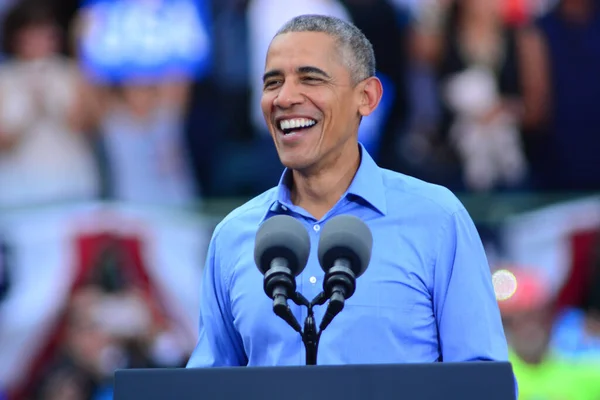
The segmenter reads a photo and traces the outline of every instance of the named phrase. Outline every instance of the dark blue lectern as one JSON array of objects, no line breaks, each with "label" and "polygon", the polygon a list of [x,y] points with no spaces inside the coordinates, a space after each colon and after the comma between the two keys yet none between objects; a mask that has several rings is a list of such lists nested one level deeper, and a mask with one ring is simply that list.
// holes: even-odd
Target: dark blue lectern
[{"label": "dark blue lectern", "polygon": [[201,369],[162,369],[120,370],[115,373],[115,400],[284,400],[382,400],[399,399],[422,400],[429,399],[486,400],[515,400],[515,383],[511,364],[498,362],[469,362],[462,363],[398,364],[327,366],[213,368]]}]

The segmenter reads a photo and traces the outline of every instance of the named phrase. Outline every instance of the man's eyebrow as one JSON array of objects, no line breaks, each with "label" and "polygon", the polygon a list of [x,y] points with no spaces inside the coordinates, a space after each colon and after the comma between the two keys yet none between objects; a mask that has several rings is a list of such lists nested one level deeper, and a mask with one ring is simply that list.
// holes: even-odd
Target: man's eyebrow
[{"label": "man's eyebrow", "polygon": [[331,79],[330,75],[328,74],[324,71],[317,67],[311,66],[303,66],[298,68],[297,67],[297,72],[303,74],[315,74],[320,75],[328,79]]},{"label": "man's eyebrow", "polygon": [[[327,79],[331,79],[330,75],[324,71],[317,67],[311,66],[301,66],[296,69],[297,73],[302,74],[316,74],[321,76]],[[283,74],[281,70],[273,70],[266,72],[263,76],[263,83],[270,79],[270,78],[282,76]]]},{"label": "man's eyebrow", "polygon": [[283,75],[281,71],[279,70],[273,70],[266,72],[263,76],[263,83],[267,80],[274,77]]}]

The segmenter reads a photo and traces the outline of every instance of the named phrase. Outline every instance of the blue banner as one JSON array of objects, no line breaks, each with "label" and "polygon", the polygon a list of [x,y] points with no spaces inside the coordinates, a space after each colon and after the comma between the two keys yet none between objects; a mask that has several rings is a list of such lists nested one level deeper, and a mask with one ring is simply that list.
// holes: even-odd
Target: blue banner
[{"label": "blue banner", "polygon": [[78,45],[79,54],[84,70],[91,79],[98,81],[119,82],[125,80],[155,80],[174,75],[200,79],[210,72],[212,61],[212,45],[209,4],[206,0],[89,0],[83,2],[85,21]]}]

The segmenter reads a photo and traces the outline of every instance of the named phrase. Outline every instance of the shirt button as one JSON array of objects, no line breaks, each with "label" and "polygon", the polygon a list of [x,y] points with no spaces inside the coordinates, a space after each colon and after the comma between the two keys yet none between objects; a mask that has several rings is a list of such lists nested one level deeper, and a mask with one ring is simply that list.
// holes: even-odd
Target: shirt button
[{"label": "shirt button", "polygon": [[319,232],[320,230],[320,225],[316,224],[313,226],[313,228],[315,232]]},{"label": "shirt button", "polygon": [[317,278],[315,276],[311,276],[309,279],[309,280],[311,284],[315,284],[317,282]]},{"label": "shirt button", "polygon": [[281,206],[281,207],[283,211],[287,211],[288,210],[286,206],[284,205]]}]

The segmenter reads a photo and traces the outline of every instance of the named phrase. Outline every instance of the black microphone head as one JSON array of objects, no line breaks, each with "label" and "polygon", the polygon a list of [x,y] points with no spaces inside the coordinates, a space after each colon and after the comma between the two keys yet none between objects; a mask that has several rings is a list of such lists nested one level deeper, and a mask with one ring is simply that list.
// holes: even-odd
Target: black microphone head
[{"label": "black microphone head", "polygon": [[340,215],[330,219],[325,225],[321,231],[318,250],[318,256],[321,267],[326,273],[333,267],[335,260],[342,259],[347,259],[350,263],[350,268],[357,278],[364,273],[370,261],[372,249],[373,240],[371,231],[365,223],[357,217],[349,215]]},{"label": "black microphone head", "polygon": [[305,267],[310,253],[310,239],[307,230],[299,221],[288,215],[278,215],[270,218],[263,223],[259,228],[257,232],[255,242],[254,257],[256,265],[263,275],[270,269],[272,260],[279,257],[286,259],[288,263],[288,267],[295,276],[299,275]]}]

